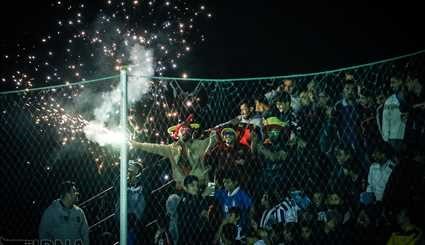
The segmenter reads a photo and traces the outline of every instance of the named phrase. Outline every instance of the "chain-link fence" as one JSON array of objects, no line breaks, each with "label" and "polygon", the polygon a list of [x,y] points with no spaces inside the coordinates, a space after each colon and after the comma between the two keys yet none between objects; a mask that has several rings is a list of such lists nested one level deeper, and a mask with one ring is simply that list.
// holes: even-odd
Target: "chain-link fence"
[{"label": "chain-link fence", "polygon": [[[423,104],[424,57],[422,51],[412,55],[356,67],[312,74],[250,79],[215,80],[129,77],[130,83],[144,83],[145,93],[130,98],[129,121],[131,139],[128,190],[128,243],[143,244],[226,244],[234,240],[251,244],[262,239],[267,244],[358,244],[362,242],[386,243],[390,237],[396,223],[392,218],[401,210],[408,209],[412,223],[423,227],[423,165],[419,164],[425,138]],[[61,181],[75,180],[80,194],[80,205],[87,218],[92,244],[113,244],[119,240],[119,141],[119,108],[118,75],[93,82],[0,95],[1,107],[1,125],[2,199],[0,236],[11,238],[37,239],[42,212],[59,196]],[[129,94],[140,89],[129,84]]]}]

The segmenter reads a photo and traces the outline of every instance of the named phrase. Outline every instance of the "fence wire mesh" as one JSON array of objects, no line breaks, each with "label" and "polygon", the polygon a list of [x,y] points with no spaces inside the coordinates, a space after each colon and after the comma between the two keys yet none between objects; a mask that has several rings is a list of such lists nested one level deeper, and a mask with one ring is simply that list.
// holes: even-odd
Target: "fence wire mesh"
[{"label": "fence wire mesh", "polygon": [[[388,240],[395,239],[395,217],[407,209],[409,220],[418,229],[424,225],[424,166],[421,153],[424,148],[425,134],[423,105],[424,55],[420,53],[409,57],[347,69],[306,75],[234,81],[129,77],[130,83],[145,83],[148,90],[136,98],[130,96],[129,118],[131,143],[130,151],[128,201],[129,244],[232,244],[236,242],[252,244],[261,240],[266,244],[354,244],[366,243],[385,244]],[[119,98],[117,78],[92,83],[0,95],[1,107],[1,173],[2,199],[0,235],[10,238],[37,239],[40,221],[44,211],[58,195],[60,183],[65,180],[75,180],[80,194],[79,204],[87,218],[91,244],[113,244],[119,240],[119,141]]]}]

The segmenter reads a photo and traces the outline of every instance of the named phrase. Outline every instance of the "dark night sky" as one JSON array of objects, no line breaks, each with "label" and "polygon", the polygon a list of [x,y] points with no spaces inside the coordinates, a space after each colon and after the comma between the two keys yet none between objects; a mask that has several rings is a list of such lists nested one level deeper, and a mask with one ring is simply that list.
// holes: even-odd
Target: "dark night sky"
[{"label": "dark night sky", "polygon": [[[319,71],[379,60],[412,52],[425,48],[425,39],[421,36],[420,9],[418,5],[407,4],[400,6],[400,1],[396,4],[374,5],[357,2],[352,4],[347,3],[342,6],[324,3],[312,5],[301,1],[267,1],[216,0],[206,3],[215,17],[207,24],[202,24],[208,39],[203,44],[196,46],[193,50],[181,63],[191,77],[236,77],[278,75]],[[24,40],[31,42],[34,33],[47,31],[50,23],[46,9],[47,3],[41,4],[37,1],[14,1],[7,6],[1,6],[1,22],[2,34],[0,47],[2,52],[10,52],[16,40]]]}]

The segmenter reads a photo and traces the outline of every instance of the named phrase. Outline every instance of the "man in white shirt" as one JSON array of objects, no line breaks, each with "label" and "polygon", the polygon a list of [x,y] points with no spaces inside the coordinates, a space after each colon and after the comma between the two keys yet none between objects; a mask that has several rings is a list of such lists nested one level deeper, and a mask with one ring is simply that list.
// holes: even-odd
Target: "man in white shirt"
[{"label": "man in white shirt", "polygon": [[382,116],[382,134],[383,140],[389,143],[393,148],[396,152],[400,152],[405,135],[406,124],[408,115],[407,110],[408,105],[406,99],[406,92],[403,80],[399,77],[395,76],[391,78],[391,87],[395,93],[387,98],[384,105]]},{"label": "man in white shirt", "polygon": [[384,148],[379,145],[375,150],[372,156],[374,163],[370,167],[368,177],[368,185],[366,191],[374,194],[376,201],[382,201],[386,185],[395,165],[395,164],[387,155]]}]

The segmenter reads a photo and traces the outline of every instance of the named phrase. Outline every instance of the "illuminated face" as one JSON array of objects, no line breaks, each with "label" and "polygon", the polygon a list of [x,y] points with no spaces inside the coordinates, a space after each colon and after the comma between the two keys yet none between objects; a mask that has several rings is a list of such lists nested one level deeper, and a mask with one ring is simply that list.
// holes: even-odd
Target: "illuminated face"
[{"label": "illuminated face", "polygon": [[261,102],[257,100],[255,102],[255,111],[258,112],[264,112],[268,110],[268,106],[264,103]]},{"label": "illuminated face", "polygon": [[312,100],[311,99],[312,94],[310,93],[301,93],[300,96],[300,104],[303,106],[308,106],[310,105]]},{"label": "illuminated face", "polygon": [[349,155],[344,149],[337,149],[336,154],[335,156],[338,163],[342,165],[343,164],[348,160],[350,156]]},{"label": "illuminated face", "polygon": [[328,194],[327,203],[329,205],[336,206],[341,204],[341,199],[338,194],[334,193],[333,193],[329,195]]},{"label": "illuminated face", "polygon": [[318,98],[318,102],[320,106],[327,106],[328,100],[329,102],[329,98],[326,94],[322,93],[320,94],[319,94]]},{"label": "illuminated face", "polygon": [[236,189],[237,185],[237,183],[228,178],[224,178],[223,181],[223,185],[226,191],[228,192],[232,192]]},{"label": "illuminated face", "polygon": [[240,107],[240,113],[243,119],[249,119],[249,118],[251,114],[251,108],[248,108],[250,107],[246,104],[242,104]]},{"label": "illuminated face", "polygon": [[78,202],[79,198],[79,193],[74,185],[71,189],[70,192],[66,193],[65,198],[69,198],[67,199],[71,202],[70,203],[74,204]]},{"label": "illuminated face", "polygon": [[187,126],[181,126],[178,133],[178,137],[179,139],[184,141],[188,140],[191,136],[191,128]]},{"label": "illuminated face", "polygon": [[288,111],[289,111],[290,107],[290,103],[288,101],[287,103],[280,101],[276,101],[275,105],[279,112],[284,112],[284,113]]},{"label": "illuminated face", "polygon": [[283,234],[283,236],[284,240],[289,242],[294,240],[294,238],[293,234],[290,230],[286,229],[284,229]]},{"label": "illuminated face", "polygon": [[385,159],[385,154],[383,152],[379,151],[376,151],[372,154],[372,158],[375,162],[379,163],[383,163]]},{"label": "illuminated face", "polygon": [[189,194],[193,195],[197,195],[199,192],[199,182],[197,181],[193,181],[192,183],[188,184],[187,188],[186,186],[186,190]]},{"label": "illuminated face", "polygon": [[395,78],[391,78],[390,81],[390,85],[393,91],[396,92],[400,90],[402,83],[401,79]]},{"label": "illuminated face", "polygon": [[261,202],[262,206],[267,207],[268,207],[270,203],[269,201],[269,197],[268,193],[264,193],[262,197]]},{"label": "illuminated face", "polygon": [[312,232],[311,228],[307,226],[303,226],[301,229],[301,237],[305,240],[310,240],[312,233]]},{"label": "illuminated face", "polygon": [[355,88],[354,84],[347,84],[344,86],[343,93],[345,98],[349,100],[351,100],[355,99]]},{"label": "illuminated face", "polygon": [[281,132],[279,128],[270,128],[272,129],[268,130],[267,135],[268,133],[268,137],[271,141],[276,142],[279,138]]},{"label": "illuminated face", "polygon": [[290,94],[292,93],[294,86],[294,82],[291,80],[284,80],[283,85],[284,91],[289,93]]},{"label": "illuminated face", "polygon": [[369,107],[370,99],[368,96],[360,95],[358,100],[361,106],[362,105],[364,107]]},{"label": "illuminated face", "polygon": [[316,206],[320,206],[323,202],[323,194],[319,192],[315,192],[313,195],[313,202],[314,202]]},{"label": "illuminated face", "polygon": [[234,145],[236,140],[236,136],[232,133],[231,133],[227,132],[229,133],[224,133],[223,136],[223,140],[225,145],[228,146],[232,146]]}]

